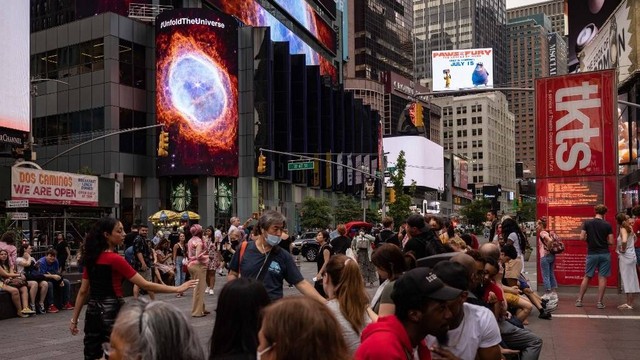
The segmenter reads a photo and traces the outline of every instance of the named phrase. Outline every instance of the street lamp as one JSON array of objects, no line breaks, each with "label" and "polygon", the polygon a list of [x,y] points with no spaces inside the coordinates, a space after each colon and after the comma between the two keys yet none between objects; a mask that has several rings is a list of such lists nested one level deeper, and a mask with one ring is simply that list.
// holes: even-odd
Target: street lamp
[{"label": "street lamp", "polygon": [[363,222],[366,222],[366,208],[365,204],[366,198],[366,181],[365,174],[369,175],[369,167],[365,165],[361,165],[360,168],[362,171],[362,190],[361,195],[363,210]]}]

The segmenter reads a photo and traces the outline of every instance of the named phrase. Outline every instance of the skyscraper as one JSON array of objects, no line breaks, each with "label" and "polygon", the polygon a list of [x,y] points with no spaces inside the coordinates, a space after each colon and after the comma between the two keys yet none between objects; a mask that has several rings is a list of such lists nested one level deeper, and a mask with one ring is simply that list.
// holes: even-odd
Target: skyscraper
[{"label": "skyscraper", "polygon": [[494,85],[499,86],[506,82],[506,74],[500,70],[506,69],[506,0],[413,0],[414,7],[415,75],[419,83],[429,82],[432,77],[431,58],[432,51],[439,50],[445,50],[479,48],[494,48]]},{"label": "skyscraper", "polygon": [[565,26],[565,0],[550,0],[545,2],[511,8],[507,10],[507,19],[509,20],[539,14],[545,14],[549,19],[551,23],[551,31],[559,34],[564,37],[567,33]]}]

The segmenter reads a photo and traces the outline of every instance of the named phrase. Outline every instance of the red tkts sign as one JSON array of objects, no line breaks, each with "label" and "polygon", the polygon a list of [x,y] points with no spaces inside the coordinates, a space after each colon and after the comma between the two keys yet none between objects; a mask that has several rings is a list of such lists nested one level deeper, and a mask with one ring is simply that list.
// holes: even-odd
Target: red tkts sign
[{"label": "red tkts sign", "polygon": [[[580,285],[584,272],[587,244],[579,239],[583,220],[595,217],[594,206],[601,203],[605,204],[609,210],[605,218],[616,230],[615,217],[617,209],[617,172],[616,117],[616,77],[614,69],[596,72],[582,73],[536,80],[536,131],[537,212],[538,218],[544,216],[548,218],[548,228],[561,236],[566,246],[565,252],[556,256],[556,277],[560,285]],[[608,280],[608,286],[617,286],[617,258],[612,251],[612,272]],[[542,284],[541,272],[538,270],[538,282]]]},{"label": "red tkts sign", "polygon": [[614,118],[616,96],[615,71],[609,70],[540,79],[536,80],[537,138],[537,177],[591,176],[596,175],[615,175],[617,168],[616,146],[614,140],[614,124],[617,123]]}]

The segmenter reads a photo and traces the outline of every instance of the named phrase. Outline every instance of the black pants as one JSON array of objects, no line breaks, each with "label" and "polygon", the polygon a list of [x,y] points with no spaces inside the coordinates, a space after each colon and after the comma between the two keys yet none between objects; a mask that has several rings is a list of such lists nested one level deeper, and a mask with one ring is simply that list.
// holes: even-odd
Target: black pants
[{"label": "black pants", "polygon": [[104,299],[91,299],[89,300],[85,316],[84,356],[86,360],[92,360],[102,358],[103,354],[102,344],[110,341],[110,335],[117,315],[124,302],[121,298],[108,298]]}]

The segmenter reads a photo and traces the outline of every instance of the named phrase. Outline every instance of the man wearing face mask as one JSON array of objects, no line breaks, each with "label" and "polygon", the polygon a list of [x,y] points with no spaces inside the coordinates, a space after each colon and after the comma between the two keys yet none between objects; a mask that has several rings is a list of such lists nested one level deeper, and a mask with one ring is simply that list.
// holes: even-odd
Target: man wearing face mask
[{"label": "man wearing face mask", "polygon": [[248,277],[262,281],[272,302],[283,297],[283,284],[284,280],[292,284],[303,294],[324,304],[326,300],[318,293],[310,283],[305,280],[297,267],[291,254],[281,249],[278,245],[281,240],[282,231],[285,226],[286,218],[278,212],[273,210],[266,210],[255,225],[258,229],[259,234],[254,241],[244,241],[237,249],[231,260],[229,268],[228,281],[232,281],[239,277]]}]

